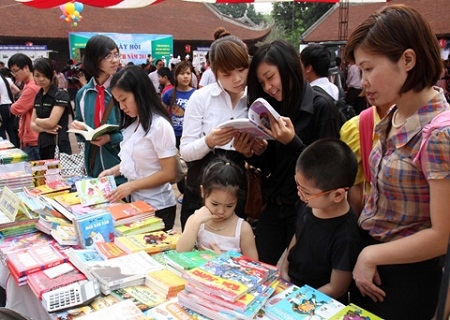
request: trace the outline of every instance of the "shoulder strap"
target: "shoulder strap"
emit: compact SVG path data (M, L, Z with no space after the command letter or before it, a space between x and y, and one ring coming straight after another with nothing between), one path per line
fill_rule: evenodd
M113 97L111 97L103 115L100 125L102 125L106 123L109 116L112 110L114 104L114 100ZM93 168L95 163L95 159L97 155L99 148L98 146L94 145L92 145L92 149L90 155L89 162L90 170L91 172Z
M450 126L450 110L446 111L443 111L432 119L430 123L425 126L422 131L422 140L417 154L413 161L414 164L421 163L422 172L425 173L426 171L424 165L421 161L422 154L426 148L426 145L432 133L435 129L439 129L445 127Z
M373 138L374 120L373 107L361 111L359 121L360 151L361 149L361 159L366 180L370 182L371 180L371 175L369 163L369 156L373 146Z

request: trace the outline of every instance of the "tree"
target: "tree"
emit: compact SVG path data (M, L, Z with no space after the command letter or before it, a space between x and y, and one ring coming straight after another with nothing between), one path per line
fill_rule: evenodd
M213 4L213 6L223 14L242 22L247 24L254 25L258 25L265 22L264 17L261 13L255 11L254 5L245 3L235 4L230 4Z
M306 30L329 10L334 4L323 3L287 2L277 2L273 4L272 17L276 26L280 31L282 38L292 43L297 48L299 47L301 34Z

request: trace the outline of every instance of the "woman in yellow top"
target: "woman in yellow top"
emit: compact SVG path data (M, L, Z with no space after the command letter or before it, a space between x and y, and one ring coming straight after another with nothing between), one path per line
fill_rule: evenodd
M361 151L360 126L360 115L357 115L346 122L340 129L340 139L350 147L356 156L358 163L358 169L354 184L350 189L348 193L348 200L354 211L359 215L364 207L364 199L370 189L370 185L366 178L363 166L363 152ZM392 105L391 103L381 106L372 106L370 109L373 114L373 126L369 129L372 133L372 143L371 148L377 144L380 138L375 134L374 129L375 127L386 114ZM369 125L367 122L362 125ZM368 109L367 112L371 112Z

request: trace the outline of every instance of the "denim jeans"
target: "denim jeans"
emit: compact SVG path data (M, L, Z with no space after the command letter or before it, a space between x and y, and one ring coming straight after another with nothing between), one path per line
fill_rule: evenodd
M23 151L28 154L28 161L36 160L40 160L39 149L39 147L37 146L26 146L22 148Z

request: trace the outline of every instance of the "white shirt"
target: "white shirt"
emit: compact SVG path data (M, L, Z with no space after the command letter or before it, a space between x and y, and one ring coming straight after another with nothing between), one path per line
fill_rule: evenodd
M224 236L214 233L205 229L205 224L201 224L200 227L197 238L197 247L200 248L203 246L210 249L211 244L215 244L221 252L226 252L232 250L241 253L240 238L243 219L239 218L236 225L234 237Z
M320 87L331 96L334 100L338 100L339 98L339 90L337 86L329 81L327 77L323 77L315 80L310 83L311 87L316 86Z
M160 86L157 70L155 70L148 75L154 86L157 93L160 93L159 85Z
M5 83L1 77L0 79L0 105L8 104L12 104L12 102L9 97L8 92L6 85L10 85L12 84L12 80L8 78L6 78L8 84Z
M185 161L192 161L201 159L211 151L206 142L205 136L220 124L231 119L242 118L247 118L247 99L246 91L233 109L231 99L228 93L216 82L212 84L195 91L191 96L186 106L183 131L180 146L180 152ZM233 139L230 143L216 148L227 150L235 150L232 145Z
M146 135L143 128L140 124L137 128L137 122L132 124L123 131L123 140L120 144L121 150L118 155L121 159L120 166L120 172L130 181L145 178L161 170L159 159L175 156L178 153L175 145L175 135L171 123L159 115L154 115L151 128ZM176 205L176 200L170 183L166 183L154 188L137 190L131 194L131 201L144 200L159 210Z
M349 89L350 88L362 89L361 80L360 68L355 64L351 64L348 70L346 83Z
M202 75L200 80L199 85L200 86L202 87L212 83L215 83L216 81L215 75L214 74L211 69L212 68L208 68L208 69L204 71Z

